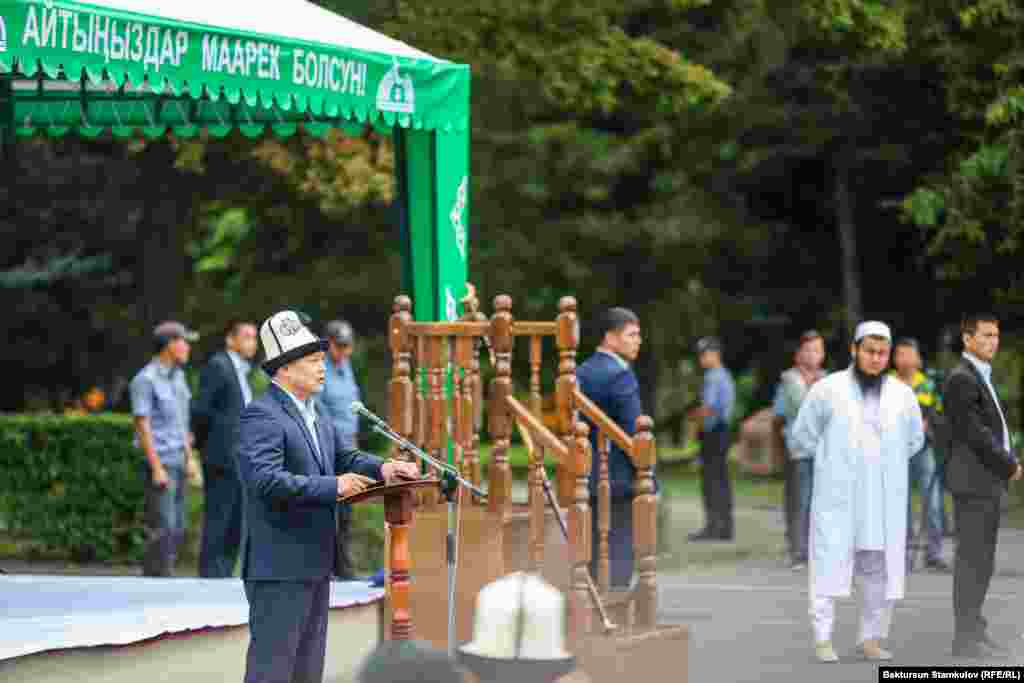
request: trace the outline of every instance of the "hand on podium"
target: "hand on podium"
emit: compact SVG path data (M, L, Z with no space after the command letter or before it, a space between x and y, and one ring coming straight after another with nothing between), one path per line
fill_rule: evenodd
M381 465L381 471L385 481L389 484L404 480L414 480L419 478L419 469L416 463L412 462L396 460L390 460Z
M337 483L338 487L337 494L338 499L357 494L365 490L378 482L374 479L355 473L348 473L337 477Z

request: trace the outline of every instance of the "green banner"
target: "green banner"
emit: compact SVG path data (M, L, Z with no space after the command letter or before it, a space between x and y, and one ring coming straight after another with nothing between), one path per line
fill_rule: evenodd
M461 299L465 296L468 268L469 186L469 137L467 133L450 133L435 135L435 174L437 186L436 221L437 249L437 274L439 303L438 318L449 321L456 320L462 313Z
M92 84L111 83L107 94L186 94L198 100L205 92L211 99L307 112L315 116L340 117L362 122L383 122L390 126L448 131L468 128L469 67L427 58L420 59L284 37L192 23L84 3L55 0L0 0L0 73L17 73L31 79L41 70L51 79L62 75L75 84L83 76ZM68 93L68 102L78 100L78 93ZM130 89L118 91L128 81Z

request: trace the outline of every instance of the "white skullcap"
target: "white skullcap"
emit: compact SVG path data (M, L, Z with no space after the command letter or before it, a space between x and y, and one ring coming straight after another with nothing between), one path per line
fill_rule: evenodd
M892 338L889 326L882 322L878 321L866 321L859 324L856 328L854 338L854 343L858 342L867 336L871 336L880 337L891 342Z

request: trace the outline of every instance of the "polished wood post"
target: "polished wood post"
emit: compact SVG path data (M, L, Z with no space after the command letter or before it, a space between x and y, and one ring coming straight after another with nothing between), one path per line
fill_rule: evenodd
M390 572L389 582L392 611L391 638L395 640L412 639L412 621L410 605L411 575L411 558L409 550L409 534L412 517L413 497L411 491L386 499L385 518L389 526L390 539L388 564Z
M534 335L530 337L530 410L538 420L543 421L543 403L541 387L541 374L543 339L541 336Z
M403 295L395 298L392 315L389 322L389 342L392 358L392 377L389 388L389 423L399 434L409 440L413 439L413 383L411 377L412 368L411 341L406 326L411 319L411 299ZM408 459L414 456L402 454L398 444L392 444L392 457L399 459Z
M446 432L446 409L444 392L445 370L444 337L431 336L426 339L426 346L428 361L428 383L429 391L427 428L428 432L428 452L437 460L443 462L447 460L445 449L447 445ZM437 490L427 492L425 499L426 504L435 504L439 502ZM436 476L441 476L442 472L437 472Z
M653 432L653 421L649 416L641 415L636 419L636 432L634 436L635 496L633 503L634 544L635 566L639 578L635 596L637 626L641 628L654 628L657 616L657 587L656 564L657 532L657 501L654 484L654 468L656 461L656 447Z
M544 491L544 468L545 451L543 446L538 445L530 449L529 478L529 554L531 571L539 575L542 571L544 564L546 523L546 497Z
M427 436L426 383L425 369L428 365L426 355L424 336L416 336L413 341L414 357L413 369L414 403L413 409L414 417L414 443L423 450L427 450ZM426 471L427 467L425 463L420 462L421 471Z
M611 494L609 475L610 438L603 432L598 432L597 442L599 458L598 483L597 489L598 497L598 524L599 536L598 561L598 587L602 593L608 593L610 586L610 570L609 537L611 522L610 504Z
M409 534L413 518L415 494L437 489L439 483L436 479L407 481L371 487L363 492L341 499L341 503L356 504L371 501L378 501L384 504L388 535L387 545L388 589L387 594L392 622L387 632L391 640L404 640L412 638L413 630L411 607L411 571L412 565Z
M556 408L558 416L558 432L569 448L574 438L577 419L573 396L576 386L576 355L579 342L579 323L577 315L577 303L574 297L567 296L560 299L558 308L556 342L559 357L558 372L556 383ZM559 501L562 506L568 506L574 503L575 475L571 467L562 466L557 469L556 485Z
M504 512L511 495L512 476L508 458L512 427L512 416L505 399L512 395L511 362L513 347L512 322L512 298L506 295L498 295L494 302L495 312L491 319L490 334L496 358L496 377L492 380L489 401L489 432L493 440L489 476L488 504L491 512Z
M467 459L472 449L473 439L473 411L471 385L472 380L470 367L474 346L474 338L458 336L454 340L453 416L454 438L456 446L456 464L464 477L471 480L472 468Z
M587 583L591 553L591 524L589 502L589 477L591 455L589 437L589 427L581 421L576 424L575 434L567 460L574 477L574 502L569 508L568 526L572 568L571 573L572 589L569 596L570 632L574 637L590 633L593 625L593 611Z

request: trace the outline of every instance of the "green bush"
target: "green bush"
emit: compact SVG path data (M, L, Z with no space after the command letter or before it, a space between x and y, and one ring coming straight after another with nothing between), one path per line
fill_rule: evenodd
M141 456L132 444L132 424L130 416L106 414L96 416L0 415L0 522L8 535L30 541L44 553L68 556L79 561L108 560L117 557L138 559L143 545L143 489L140 474Z

